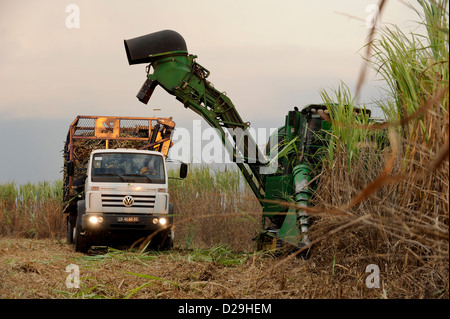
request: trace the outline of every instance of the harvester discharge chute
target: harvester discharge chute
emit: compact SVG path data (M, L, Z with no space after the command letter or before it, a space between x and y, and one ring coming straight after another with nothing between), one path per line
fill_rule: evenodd
M179 33L169 30L165 30L124 41L129 64L150 63L148 67L148 77L137 96L140 101L146 104L155 88L158 84L169 93L175 96L185 107L190 109L202 116L211 127L215 128L220 132L223 144L244 175L259 200L264 198L263 180L259 168L268 162L265 155L260 151L252 137L246 133L249 127L249 123L243 121L229 98L223 93L215 89L207 79L210 72L194 61L196 56L188 54L185 42ZM226 136L234 136L236 140L231 140ZM154 69L150 74L150 67ZM234 134L229 134L232 129Z
M158 84L183 104L204 118L209 125L220 132L223 144L238 166L249 185L263 207L263 228L257 238L259 243L270 242L274 247L286 243L296 247L303 247L309 243L305 233L310 222L308 215L301 208L309 205L314 186L311 182L318 163L317 158L324 140L323 133L330 128L330 123L323 119L327 117L328 109L323 105L310 105L300 111L296 108L285 116L285 125L280 128L265 153L261 152L252 137L248 134L243 138L238 137L231 141L227 136L230 130L243 132L243 136L251 124L243 121L229 98L223 93L215 89L207 79L210 72L195 61L197 57L188 53L186 43L179 33L169 30L164 30L124 41L129 64L149 63L147 70L148 76L137 96L140 101L146 104ZM269 150L277 147L278 153L277 158L268 158ZM275 163L275 169L267 169L271 164Z

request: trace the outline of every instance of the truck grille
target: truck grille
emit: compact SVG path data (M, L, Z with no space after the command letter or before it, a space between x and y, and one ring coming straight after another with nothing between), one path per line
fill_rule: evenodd
M133 201L132 205L128 206L124 205L124 198L128 195L117 194L102 194L102 206L105 208L121 208L125 207L130 208L154 208L155 200L155 195L129 195L132 197Z

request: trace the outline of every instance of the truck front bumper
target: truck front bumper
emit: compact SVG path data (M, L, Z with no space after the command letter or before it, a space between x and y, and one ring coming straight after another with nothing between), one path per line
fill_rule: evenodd
M81 223L83 230L96 231L121 231L119 230L128 231L155 231L172 227L172 218L168 216L154 215L130 214L84 214L82 217Z

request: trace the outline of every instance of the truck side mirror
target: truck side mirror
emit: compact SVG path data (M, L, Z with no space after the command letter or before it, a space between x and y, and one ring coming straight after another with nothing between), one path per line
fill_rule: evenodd
M186 178L188 170L188 165L185 163L181 163L180 168L180 178L182 179Z
M68 176L73 176L74 174L75 166L73 161L68 161L66 165L67 172Z

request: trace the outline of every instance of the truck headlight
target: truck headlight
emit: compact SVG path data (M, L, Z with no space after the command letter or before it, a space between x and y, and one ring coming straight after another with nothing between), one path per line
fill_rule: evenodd
M167 223L167 219L163 217L161 218L153 218L152 222L154 223L152 224L158 224L158 223L162 225L168 224Z
M103 218L102 217L92 216L90 217L89 218L89 222L93 224L101 223L103 220Z

